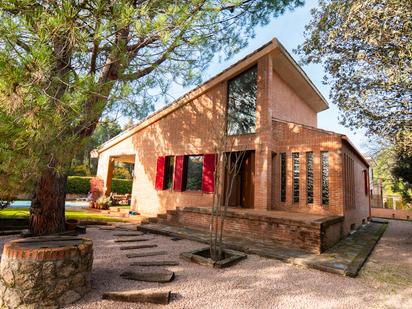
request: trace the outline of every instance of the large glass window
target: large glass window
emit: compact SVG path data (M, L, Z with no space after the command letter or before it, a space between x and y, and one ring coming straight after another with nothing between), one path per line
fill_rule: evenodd
M167 156L165 162L165 166L164 185L164 189L170 189L172 188L173 180L174 160L174 157L172 156Z
M324 205L328 205L329 203L329 161L328 152L321 152L321 194L322 204Z
M313 152L307 152L306 155L306 187L307 199L307 203L309 204L313 203L314 199L313 190Z
M203 160L203 156L199 155L195 156L186 156L186 162L185 185L185 189L187 190L196 191L200 191L202 188L202 174Z
M238 135L250 133L254 133L256 129L256 106L257 84L257 66L254 67L234 78L228 82L228 120L227 129L228 135Z
M281 202L286 202L286 153L281 153L280 157L281 161L280 163L281 165L281 191Z
M298 204L299 200L299 157L299 153L292 153L293 167L293 202Z

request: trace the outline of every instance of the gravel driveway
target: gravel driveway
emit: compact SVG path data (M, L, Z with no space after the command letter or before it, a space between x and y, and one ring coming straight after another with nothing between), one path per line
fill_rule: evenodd
M164 267L175 272L177 276L173 282L164 284L137 282L122 279L118 276L125 270L134 270L138 271L143 268L127 266L131 260L126 258L126 252L118 249L123 244L113 243L113 232L100 230L93 228L88 229L87 236L94 240L94 254L93 289L83 300L67 308L73 309L122 308L158 308L154 305L123 303L101 300L101 292L112 290L154 289L169 290L176 293L168 308L310 308L318 309L349 308L412 308L412 280L412 223L392 221L359 278L353 279L310 269L305 269L252 255L235 266L224 270L216 270L179 260L180 266ZM147 260L178 259L179 253L204 247L205 245L186 240L174 241L167 237L150 235L153 239L144 243L157 243L158 248L142 249L138 252L166 250L170 253L166 256L138 258L132 260ZM155 270L161 267L145 267L144 270Z

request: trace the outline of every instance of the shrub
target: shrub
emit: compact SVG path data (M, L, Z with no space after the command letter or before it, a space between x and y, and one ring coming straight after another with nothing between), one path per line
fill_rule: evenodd
M109 197L101 196L100 196L95 203L96 207L96 208L101 209L109 209L110 206L112 206L112 202L110 198Z
M70 168L68 172L68 175L71 176L89 176L91 175L90 168L87 166L83 164L79 165L77 165Z
M67 193L72 194L88 194L90 190L90 177L73 176L69 176L68 178L67 187Z
M130 194L132 191L132 180L120 179L113 179L112 182L112 190L110 191L120 194Z
M68 179L67 189L67 193L72 194L88 194L90 191L93 195L93 191L98 190L95 192L100 192L99 196L96 197L96 199L103 194L103 182L102 178L94 177L69 176ZM132 190L132 180L116 179L112 179L112 190L110 191L120 194L130 194Z
M124 167L115 167L113 173L113 177L117 179L132 179L132 176L128 169Z

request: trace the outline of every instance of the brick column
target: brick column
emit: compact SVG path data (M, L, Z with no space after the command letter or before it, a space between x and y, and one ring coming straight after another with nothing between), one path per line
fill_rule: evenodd
M105 195L107 196L110 194L112 186L112 182L114 166L114 160L111 158L109 158L108 166L107 171L106 177L104 178L105 188Z
M105 195L109 195L109 194L111 190L114 165L114 160L108 156L99 156L98 166L97 170L97 174L96 176L100 178L104 181L104 191Z
M258 61L258 91L257 98L256 127L257 140L258 144L255 150L255 184L254 208L257 209L266 210L271 208L272 198L272 152L269 147L271 141L272 125L272 108L269 102L269 88L273 81L272 71L273 69L272 59L269 54Z
M271 208L272 195L272 153L269 149L268 145L260 145L256 148L255 157L255 188L254 207L255 209L266 210Z

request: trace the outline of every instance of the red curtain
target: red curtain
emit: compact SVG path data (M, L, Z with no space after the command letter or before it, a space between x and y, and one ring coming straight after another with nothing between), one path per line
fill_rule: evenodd
M165 156L159 156L157 160L157 168L155 185L155 189L158 190L163 190L164 188L164 183L165 165Z
M205 193L213 193L214 191L214 176L216 161L216 154L205 154L203 160L202 181L202 191Z
M176 156L175 163L175 167L173 185L173 189L176 191L182 191L183 189L183 182L184 156L182 155L178 156Z

